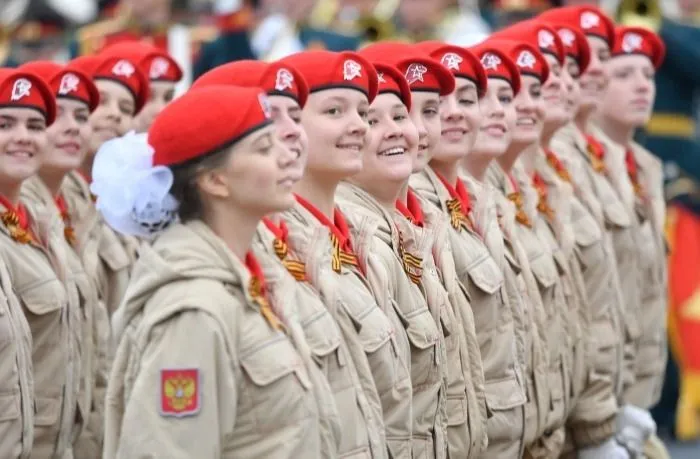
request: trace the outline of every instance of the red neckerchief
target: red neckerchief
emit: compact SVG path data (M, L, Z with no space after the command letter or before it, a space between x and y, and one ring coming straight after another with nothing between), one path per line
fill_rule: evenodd
M255 256L249 251L245 257L245 264L251 275L248 288L248 292L252 299L258 306L262 315L273 329L278 330L284 329L282 323L273 310L267 298L265 279L261 268Z
M534 172L532 183L538 194L538 202L537 207L538 211L544 215L549 221L553 221L554 213L548 202L548 187L544 180L538 172Z
M18 203L17 208L6 198L0 195L0 204L6 209L0 217L1 221L8 229L12 238L16 241L23 244L29 243L34 241L34 237L30 228L30 222L26 209L22 203Z
M511 202L513 202L516 208L516 221L522 225L532 228L532 224L527 214L524 209L524 199L519 185L517 181L510 173L506 173L506 176L511 184L514 191L506 195Z
M278 225L268 218L263 218L262 220L265 225L275 237L273 244L273 248L277 256L288 271L297 281L302 281L306 280L305 263L295 260L288 259L288 228L285 222L282 219Z
M587 152L592 164L595 171L602 174L607 174L607 168L604 160L605 156L605 149L603 145L592 135L585 135L587 143Z
M358 261L353 249L348 226L344 217L338 209L334 209L334 222L332 222L321 212L310 203L296 194L297 201L316 218L316 219L330 230L331 241L333 246L332 261L332 266L335 272L339 272L343 264L354 266L359 266Z
M459 230L463 228L468 229L473 229L473 225L470 219L471 205L469 195L463 183L459 178L457 181L456 186L452 186L441 174L435 171L436 175L447 190L451 198L446 201L446 206L449 212L451 223L454 229Z
M545 150L546 158L548 165L553 168L553 169L559 177L559 178L568 183L571 183L571 177L568 171L565 166L557 156L552 150Z
M63 195L60 194L55 197L55 203L59 211L61 217L64 223L64 235L68 243L72 245L75 243L75 234L67 204Z
M625 154L625 160L627 172L630 179L632 183L635 194L639 197L644 197L644 189L640 181L638 167L634 154L632 150L628 149Z
M399 212L413 224L420 227L424 227L424 217L419 200L413 191L409 188L407 194L406 202L405 204L400 200L396 200L396 207Z

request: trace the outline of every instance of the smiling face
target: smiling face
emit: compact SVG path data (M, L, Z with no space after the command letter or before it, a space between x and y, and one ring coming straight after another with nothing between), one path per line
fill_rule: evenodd
M462 159L473 148L482 118L476 85L471 81L461 77L457 77L455 91L449 95L441 98L440 112L441 118L441 139L433 154L433 160L440 162L453 163Z
M41 169L63 174L79 168L87 155L88 144L92 131L89 121L90 114L87 104L83 102L65 98L57 98L57 116L55 122L46 130L49 142L49 154L45 155Z
M92 128L89 152L94 154L104 142L125 134L132 128L133 119L135 111L135 101L133 96L125 86L112 81L100 79L95 82L100 94L100 103L90 117L89 121Z
M306 132L301 123L301 109L297 101L289 97L277 95L270 95L268 98L271 107L272 119L281 142L294 154L295 159L290 167L296 182L301 179L306 167L308 156L308 138Z
M550 68L550 72L549 77L542 87L542 95L547 108L545 115L545 125L554 126L561 126L567 123L570 119L567 107L567 85L571 85L571 79L565 69L563 69L557 59L549 53L544 54Z
M512 140L513 144L524 145L529 145L538 141L544 125L545 109L545 105L542 95L542 85L539 78L528 75L522 75L521 80L521 90L515 98L514 103L516 114L516 122Z
M589 36L587 39L591 50L591 59L588 67L579 80L581 91L580 110L585 113L589 113L596 110L599 106L608 83L607 63L610 57L610 49L606 41L601 38Z
M175 88L176 84L172 82L162 81L152 81L150 84L150 94L149 99L139 113L133 120L133 129L139 132L147 132L156 117L165 107L169 103L173 100L175 93Z
M307 170L327 180L338 181L358 173L363 167L363 150L366 145L366 137L368 129L367 116L369 105L367 97L361 92L353 89L338 88L319 91L310 94L301 116L302 124L308 136L309 150Z
M0 109L0 182L18 186L25 180L37 173L48 145L46 130L46 121L44 116L34 109L26 108L14 108L6 107Z
M626 55L613 58L609 60L610 81L600 109L604 119L610 120L624 127L633 128L644 126L650 118L655 96L655 84L654 80L655 70L651 62L647 57L639 55Z
M413 172L418 172L423 170L427 165L441 137L440 98L438 94L434 92L420 91L415 91L411 93L412 101L412 105L410 113L410 117L418 133L418 143L416 151L416 157L414 163Z
M499 78L489 78L487 91L480 101L482 119L472 154L496 157L502 155L510 145L516 121L516 115L513 89L509 83Z

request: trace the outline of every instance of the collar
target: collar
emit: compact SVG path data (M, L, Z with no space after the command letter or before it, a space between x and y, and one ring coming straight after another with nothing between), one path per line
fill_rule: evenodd
M246 254L244 263L251 275L248 288L249 295L258 306L261 314L272 328L276 330L283 330L283 324L272 308L267 298L266 285L264 275L259 263L251 251Z
M64 235L67 241L72 245L75 241L75 232L72 223L67 203L63 195L59 193L54 200L56 205L58 209L62 220L64 224Z
M640 180L639 174L639 170L637 162L634 153L630 148L625 151L625 163L628 175L633 187L636 196L642 196L644 193L643 187Z
M263 218L262 220L264 224L277 239L286 244L288 243L288 235L289 233L288 228L284 220L280 220L279 225L275 224L271 219L267 218Z
M452 186L441 174L435 171L436 175L445 187L450 195L452 199L456 199L459 203L462 213L467 217L471 211L471 203L469 194L463 182L458 177L456 186Z
M567 183L571 183L571 177L566 167L554 152L550 149L546 149L545 154L547 163L556 173L559 178Z
M533 173L532 182L533 186L538 194L537 210L546 217L548 221L552 221L554 216L554 212L549 204L548 199L548 186L544 179L538 172Z
M420 227L424 227L424 217L420 202L411 188L409 188L407 194L406 202L405 204L400 200L396 200L396 207L399 212L413 224Z
M331 222L323 213L310 203L298 195L295 195L297 202L313 215L318 221L329 229L331 233L338 241L341 250L348 253L352 253L353 251L350 233L347 223L341 211L335 207L334 212L334 222Z
M595 171L603 174L607 172L607 168L605 162L605 148L601 142L593 135L589 134L585 134L587 146L587 153Z

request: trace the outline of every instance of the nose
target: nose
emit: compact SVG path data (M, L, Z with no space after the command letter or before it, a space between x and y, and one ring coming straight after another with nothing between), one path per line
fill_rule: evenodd
M464 114L460 108L455 96L449 96L443 103L442 109L443 111L443 116L446 121L450 121L454 122L464 120Z
M13 131L13 141L19 144L26 145L32 142L32 136L30 131L25 124L18 123L18 124Z
M292 165L297 161L298 157L296 153L292 152L290 148L286 145L278 141L274 141L278 144L276 146L279 152L278 157L278 163L281 168L286 168Z
M586 75L598 76L602 75L603 71L602 63L599 58L596 52L590 52L590 60L588 66L586 70Z
M277 123L277 127L279 134L281 140L286 143L292 143L298 141L301 135L301 131L302 127L294 122L289 116L284 115L284 117L280 117Z
M516 111L524 113L532 113L535 109L535 103L533 98L529 91L523 88L518 95L515 100L516 104Z
M368 130L368 126L367 122L363 119L359 113L354 113L352 117L351 121L348 127L348 133L354 135L363 137L367 134Z
M403 132L401 128L398 123L393 120L392 119L389 123L386 131L384 137L387 140L395 140L399 139L403 137Z
M503 105L498 98L497 94L493 94L488 97L484 97L484 102L481 106L483 115L487 118L503 118L505 115L505 109Z

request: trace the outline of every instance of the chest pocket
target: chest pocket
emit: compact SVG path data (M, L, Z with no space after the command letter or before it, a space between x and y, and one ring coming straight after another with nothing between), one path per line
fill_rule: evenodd
M464 250L461 256L465 257L463 267L457 267L460 271L459 276L469 291L476 328L480 336L486 335L497 328L500 322L508 316L500 310L501 300L498 295L504 281L502 272L485 247L474 244L473 247L460 246L458 250Z
M274 333L260 315L251 320L240 358L240 364L248 382L241 389L240 405L247 407L243 412L248 411L256 428L268 431L273 427L293 424L314 414L310 380L301 358L286 335L280 332Z
M577 256L582 266L589 267L606 262L604 249L602 243L602 233L600 228L592 217L588 215L573 222L574 233L577 246L576 251Z
M310 304L305 307L300 305L299 308L301 314L300 321L308 344L313 356L321 368L327 373L329 367L323 362L333 354L338 352L341 342L340 330L331 315L320 301L314 301L311 299L307 301L319 306L313 308ZM337 361L341 361L340 355ZM302 285L298 288L304 288Z
M430 312L427 308L420 308L409 313L404 312L393 300L392 302L395 310L405 328L411 347L411 379L415 388L416 387L432 382L439 378L439 373L437 369L438 357L436 346L439 338L437 326Z
M55 279L40 279L33 283L18 290L17 292L21 300L24 307L31 313L37 316L43 316L60 310L66 305L67 297L65 289L63 285L59 280Z

